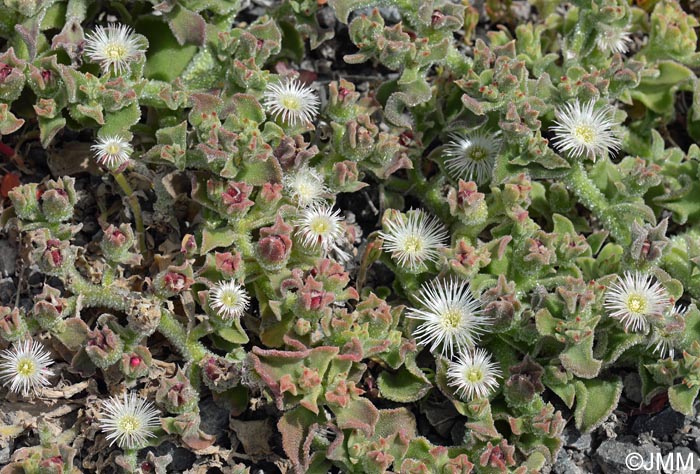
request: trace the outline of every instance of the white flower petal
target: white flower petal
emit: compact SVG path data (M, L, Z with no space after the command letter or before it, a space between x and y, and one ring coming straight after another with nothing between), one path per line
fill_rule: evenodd
M443 246L448 237L447 231L438 220L429 216L420 210L409 210L404 217L398 213L384 221L387 231L378 232L383 241L382 249L389 252L399 265L415 272L425 261L437 261L439 254L438 249Z
M624 326L626 331L641 332L647 332L651 318L660 317L669 305L669 297L665 290L658 282L654 282L652 276L635 270L634 274L626 271L623 277L618 276L618 280L610 286L606 292L604 306L612 318L618 319Z
M611 152L617 152L621 144L620 139L616 137L612 130L614 109L608 105L595 109L595 104L592 100L583 105L577 100L564 106L555 111L555 124L551 129L556 135L552 142L558 151L567 153L574 158L586 157L594 161L599 157L607 156Z
M498 383L497 379L501 377L501 372L496 363L492 362L488 353L482 349L476 349L467 351L461 354L456 362L450 362L447 373L448 385L456 388L456 394L465 399L470 400L477 398L485 398L498 387Z
M250 299L245 287L232 280L227 282L220 282L211 289L209 291L210 305L218 314L221 318L230 319L240 317L248 307Z
M105 74L112 71L119 76L128 69L129 63L135 60L145 52L145 47L129 26L117 24L111 24L107 27L97 26L93 32L87 35L85 43L85 52L92 61L99 63L102 69Z
M452 279L447 282L436 280L423 284L416 298L424 308L412 308L408 310L406 317L422 321L412 335L423 345L430 345L430 350L434 351L442 345L441 353L447 357L451 357L456 352L474 347L479 337L491 324L491 320L482 314L479 300L472 296L469 282Z
M280 82L272 82L268 84L263 95L263 104L268 110L271 115L276 118L281 116L282 120L292 126L296 126L297 122L304 123L312 122L318 114L320 101L315 91L296 80L285 79Z
M129 449L139 449L146 445L148 438L156 436L152 431L160 425L159 419L160 413L148 400L139 397L134 393L120 397L113 397L103 402L102 409L99 418L99 424L103 432L107 433L107 438L112 444L116 442L119 447Z
M491 178L495 161L501 146L501 142L497 135L481 131L462 134L450 134L452 141L445 146L445 166L448 172L456 179L472 180L479 184L487 183Z
M54 363L50 355L39 342L33 342L29 339L15 344L11 348L3 351L0 355L0 380L4 386L9 386L10 391L21 394L26 397L31 392L36 393L40 387L49 386L48 376L55 375L47 368Z
M128 160L133 150L129 142L118 136L107 136L98 138L97 143L91 146L91 148L95 154L95 158L97 162L111 169L117 168Z

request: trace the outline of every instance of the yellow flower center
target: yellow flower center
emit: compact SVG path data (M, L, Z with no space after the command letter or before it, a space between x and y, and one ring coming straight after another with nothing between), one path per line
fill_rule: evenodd
M111 43L104 48L104 55L109 59L115 61L126 59L128 53L126 48L121 44L117 43Z
M283 108L290 110L298 110L302 109L301 102L298 97L290 95L280 97L280 103Z
M318 235L323 235L329 232L330 228L330 225L327 219L321 218L315 218L310 224L310 229Z
M444 325L450 328L458 328L462 320L462 313L454 308L450 308L442 314Z
M627 302L627 306L630 311L637 314L641 314L645 312L647 308L647 300L642 295L636 294L632 294L628 296Z
M140 428L140 424L138 419L134 416L126 415L119 420L118 425L119 430L125 433L132 433Z
M586 143L592 143L595 139L595 132L593 128L589 125L579 125L574 128L573 133L574 137L580 141Z
M222 303L226 306L231 307L235 306L238 302L239 300L238 295L233 292L224 292L221 298Z
M414 235L407 237L404 243L403 248L406 253L415 253L420 252L423 248L423 244L422 239Z
M36 371L36 364L32 360L28 359L23 359L18 362L17 368L17 372L19 376L26 377L31 377Z
M105 151L110 155L118 155L120 152L120 147L118 144L114 143L110 143L105 147Z
M487 156L487 151L482 148L478 147L474 147L470 150L469 154L469 158L473 161L480 161L484 160Z
M475 383L480 381L483 379L483 375L482 371L477 368L471 368L466 371L465 375L466 377L465 378L470 382Z

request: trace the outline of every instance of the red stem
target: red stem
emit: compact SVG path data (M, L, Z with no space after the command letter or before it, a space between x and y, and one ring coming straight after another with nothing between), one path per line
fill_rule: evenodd
M9 146L1 142L0 143L0 153L4 154L5 155L9 158L13 157L15 154L15 150Z

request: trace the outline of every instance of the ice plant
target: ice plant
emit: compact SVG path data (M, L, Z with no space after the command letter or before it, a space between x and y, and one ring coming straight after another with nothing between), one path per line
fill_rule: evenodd
M411 210L404 216L397 213L385 220L386 230L379 233L383 241L382 249L390 253L400 266L412 271L417 270L425 261L436 261L439 255L438 249L442 247L448 236L447 231L437 219L430 216L420 210Z
M482 314L479 301L472 296L470 284L466 281L455 279L444 281L436 280L423 284L416 298L423 308L410 308L406 317L419 320L420 324L412 334L422 345L430 345L430 350L435 352L441 345L441 353L450 359L455 352L474 347L479 337L491 324L491 320Z
M484 349L476 348L476 349L464 351L458 357L457 361L450 362L447 373L448 385L456 388L456 394L464 399L469 400L477 398L485 398L498 387L498 383L497 379L501 377L501 372L496 363L492 361L490 356Z
M97 141L91 148L95 154L95 158L97 162L111 169L116 168L127 162L133 150L129 142L121 137L117 136L108 136L104 137L99 137Z
M646 332L651 319L660 317L669 305L669 298L665 290L658 282L654 282L652 276L635 270L634 274L626 271L623 277L618 276L617 281L610 286L606 292L604 306L611 316L622 323L626 331L641 332Z
M113 397L103 402L99 420L99 424L103 432L107 433L107 439L124 449L138 449L144 447L148 438L155 437L153 430L160 426L159 421L159 412L152 403L133 393L119 397Z
M622 28L617 28L610 26L602 26L596 38L596 43L599 49L605 52L610 51L608 52L623 54L629 50L628 45L632 42L629 32Z
M97 26L92 33L87 35L85 43L85 52L91 60L100 64L102 70L105 74L112 71L117 75L123 74L128 68L129 64L135 60L146 51L144 46L129 26L117 24L111 24L107 27Z
M663 359L668 355L670 358L674 358L676 346L682 338L683 331L685 327L685 320L689 307L684 307L676 306L660 321L655 323L652 329L651 334L647 348L650 348Z
M323 176L315 169L304 166L295 172L286 174L283 179L284 190L299 207L306 207L317 204L323 203L323 198L329 191L324 183Z
M621 144L620 139L616 137L612 128L615 123L613 119L613 107L605 105L596 109L595 101L591 100L584 104L577 100L563 106L555 111L555 125L550 128L556 135L553 141L555 148L561 152L567 153L574 158L579 158L583 156L594 161L599 157L605 157L611 152L617 152Z
M263 95L263 103L273 117L277 118L281 116L282 120L292 126L296 126L297 122L302 123L308 123L313 121L318 113L319 109L320 101L315 91L309 87L304 85L296 79L284 79L279 82L270 82L267 86Z
M15 345L11 348L3 351L0 355L0 380L4 386L9 386L10 391L21 394L26 397L31 392L37 392L39 388L50 385L47 376L52 376L53 372L47 368L54 363L50 355L39 342L28 340L13 344Z
M340 215L340 210L333 210L329 205L314 205L302 210L299 218L297 222L297 229L296 234L301 240L304 247L311 249L320 248L324 256L328 255L332 252L342 260L349 258L349 255L340 248L340 244L344 231L342 223L343 219Z
M497 135L480 130L472 132L459 134L455 133L450 134L451 141L445 147L444 153L445 157L445 167L454 179L463 179L483 184L490 181L495 161L501 146L501 142Z
M223 319L230 319L240 317L248 307L250 299L245 288L233 280L226 282L219 282L214 287L209 290L210 305Z

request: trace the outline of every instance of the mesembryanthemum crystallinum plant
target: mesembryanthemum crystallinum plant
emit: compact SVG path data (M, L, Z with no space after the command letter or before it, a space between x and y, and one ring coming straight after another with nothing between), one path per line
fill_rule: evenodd
M165 472L172 458L143 449L169 442L196 453L198 465L245 473L271 468L260 456L272 456L294 473L348 472L538 473L555 461L567 420L586 433L601 425L618 405L626 372L640 375L642 404L666 391L672 409L691 416L700 387L700 245L699 176L700 103L697 99L697 21L691 4L668 0L632 4L610 0L561 4L538 2L526 20L507 2L482 8L443 0L392 2L393 10L378 10L373 0L285 0L264 11L235 0L93 4L80 0L0 2L0 153L15 157L2 169L18 173L2 182L4 235L20 248L21 269L44 274L0 309L0 336L9 346L0 356L0 378L10 398L34 403L87 381L89 396L61 437L40 425L39 444L10 459L11 472L74 472L96 466L95 451L126 472ZM223 436L212 436L200 410L212 410L211 402L228 415ZM25 444L37 441L24 426L9 430ZM242 443L221 442L234 434Z

